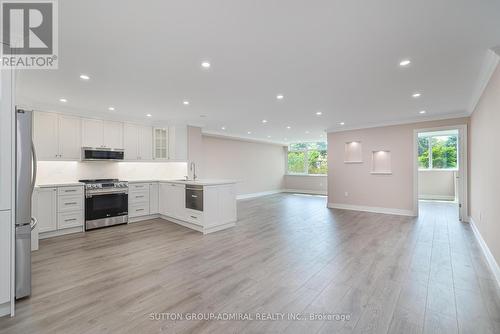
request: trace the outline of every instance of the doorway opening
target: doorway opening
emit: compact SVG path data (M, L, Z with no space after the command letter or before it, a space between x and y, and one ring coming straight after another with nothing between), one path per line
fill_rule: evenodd
M414 169L414 206L415 214L419 214L419 206L446 205L450 210L454 210L461 221L467 221L467 153L466 124L461 126L445 127L415 130L414 139L415 150Z

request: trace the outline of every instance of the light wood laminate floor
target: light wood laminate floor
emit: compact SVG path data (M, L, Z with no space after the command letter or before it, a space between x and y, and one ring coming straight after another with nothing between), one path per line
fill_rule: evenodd
M0 333L281 333L500 333L500 300L498 288L468 224L458 222L455 204L422 202L420 218L415 218L326 209L326 197L286 194L280 194L238 202L239 222L235 228L204 236L189 229L158 219L40 241L40 250L33 254L33 296L17 303L17 317L0 319ZM350 315L348 321L327 320L225 321L151 320L152 312L163 313L209 313L228 312L254 317L265 312L302 314L306 316L327 313Z

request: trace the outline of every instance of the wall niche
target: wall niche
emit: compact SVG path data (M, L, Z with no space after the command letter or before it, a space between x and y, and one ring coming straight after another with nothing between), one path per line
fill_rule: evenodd
M345 150L344 163L348 164L363 163L362 152L362 143L358 141L353 141L349 142L345 142Z

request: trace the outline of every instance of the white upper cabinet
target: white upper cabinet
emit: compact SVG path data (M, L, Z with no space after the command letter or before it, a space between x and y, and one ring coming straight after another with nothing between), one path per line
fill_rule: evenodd
M146 126L140 126L139 133L139 155L141 160L152 160L153 158L153 131L152 127Z
M125 160L152 160L152 150L153 132L152 127L145 126L133 124L124 124L124 140Z
M108 148L119 149L124 149L123 140L123 123L119 122L107 121L103 121L103 143L104 147Z
M70 160L76 160L80 159L81 155L81 123L80 118L62 115L59 115L58 129L59 139L59 152L60 158Z
M125 153L124 159L130 161L186 161L188 148L187 126L171 126L159 128L144 125L84 118L48 112L35 112L33 136L38 158L40 160L80 160L82 147L118 149L124 149Z
M38 112L34 112L33 136L38 160L54 160L59 158L58 128L58 115L54 113Z
M103 122L102 120L90 119L82 119L82 146L87 147L94 147L99 148L104 146L104 141L103 137L104 133Z
M183 161L187 160L188 143L187 142L187 126L183 125L179 125L175 126L170 126L168 133L169 137L168 144L169 160L179 160Z
M34 112L33 134L34 142L38 160L79 160L81 152L81 137L80 132L81 127L80 118L52 113L44 112Z
M125 123L124 126L124 156L125 160L138 160L139 158L138 137L139 139L139 126L134 124L129 124Z
M123 136L123 123L119 122L98 120L94 119L82 119L82 146L87 147L106 148L123 149L124 145Z

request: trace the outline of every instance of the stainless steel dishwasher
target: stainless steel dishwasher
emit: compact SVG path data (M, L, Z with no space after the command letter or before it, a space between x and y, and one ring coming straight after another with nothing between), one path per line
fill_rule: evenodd
M199 211L203 211L203 186L199 185L191 185L187 184L185 190L185 198L186 208Z

